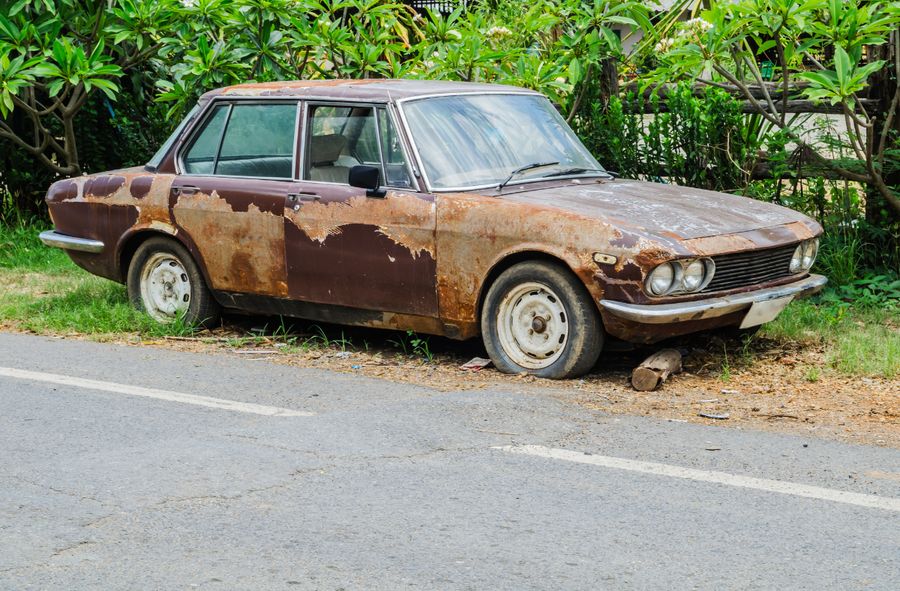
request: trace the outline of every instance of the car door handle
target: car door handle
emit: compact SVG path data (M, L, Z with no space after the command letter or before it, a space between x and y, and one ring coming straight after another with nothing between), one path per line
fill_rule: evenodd
M321 196L315 193L301 192L297 193L291 193L287 195L288 199L291 203L296 203L299 201L316 201L316 202L321 200Z
M180 194L186 195L190 195L194 194L199 191L199 187L190 185L186 185L179 187L173 187L171 190L173 195L177 196Z

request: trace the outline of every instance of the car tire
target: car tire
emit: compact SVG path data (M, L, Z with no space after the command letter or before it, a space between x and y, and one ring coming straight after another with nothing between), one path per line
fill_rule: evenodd
M541 377L558 379L578 377L588 372L596 363L602 350L605 336L597 309L585 288L568 269L556 264L539 261L531 261L514 265L500 274L490 287L485 298L481 315L482 335L486 349L496 368L505 373L526 373Z
M161 237L155 237L147 240L138 247L129 265L127 280L128 295L133 306L142 311L161 324L168 324L180 319L187 326L211 327L218 321L220 312L218 304L213 298L198 267L185 247L173 240Z

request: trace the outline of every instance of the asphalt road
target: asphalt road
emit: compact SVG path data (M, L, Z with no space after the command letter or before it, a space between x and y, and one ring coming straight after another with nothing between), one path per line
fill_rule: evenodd
M0 589L479 589L900 589L900 451L780 435L636 418L611 418L539 392L495 391L449 392L315 370L303 370L225 354L209 355L0 334Z

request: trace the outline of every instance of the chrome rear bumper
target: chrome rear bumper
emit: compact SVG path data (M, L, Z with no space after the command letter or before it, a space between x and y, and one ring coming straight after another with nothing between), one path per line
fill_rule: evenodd
M640 305L602 299L599 303L604 311L623 319L645 324L665 324L719 317L734 312L750 308L754 303L790 297L799 298L814 294L822 289L827 282L827 278L820 275L810 275L805 278L793 283L770 288L708 299L677 303Z
M103 251L105 244L101 241L76 237L58 233L51 230L40 232L39 238L45 245L64 249L90 253L99 253Z

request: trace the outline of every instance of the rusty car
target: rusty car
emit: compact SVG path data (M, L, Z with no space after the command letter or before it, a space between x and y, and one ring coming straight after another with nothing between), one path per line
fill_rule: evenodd
M679 335L726 327L748 330L776 317L791 300L821 290L826 278L810 273L822 229L815 221L791 209L739 196L673 185L615 178L594 159L545 95L523 88L486 84L407 80L341 80L242 84L205 93L147 165L60 180L45 195L55 229L40 234L44 243L66 249L74 263L92 273L126 284L131 302L158 321L213 325L223 309L470 339L480 335L497 369L560 378L583 375L596 364L605 344L613 340L648 344Z

